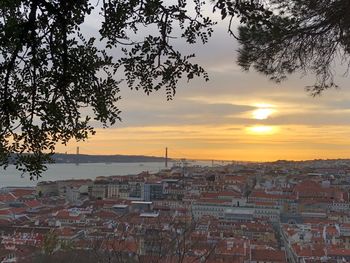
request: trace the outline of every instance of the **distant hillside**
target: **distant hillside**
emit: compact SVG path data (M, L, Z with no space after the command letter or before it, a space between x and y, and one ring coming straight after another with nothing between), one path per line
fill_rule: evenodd
M113 162L120 163L124 163L147 162L165 162L165 158L163 157L148 156L138 155L90 155L78 154L80 155L72 154L64 154L56 153L53 157L53 158L56 163L115 163Z

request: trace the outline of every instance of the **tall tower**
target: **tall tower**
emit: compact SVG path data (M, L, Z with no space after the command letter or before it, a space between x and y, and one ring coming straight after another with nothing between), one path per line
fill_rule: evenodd
M168 165L168 149L166 146L165 151L165 166L167 169Z
M79 165L79 153L80 155L79 151L79 149L80 151L79 146L77 146L76 151L76 165Z

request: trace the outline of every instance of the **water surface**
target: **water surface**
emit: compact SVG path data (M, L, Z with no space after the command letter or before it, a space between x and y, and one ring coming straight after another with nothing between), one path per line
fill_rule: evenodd
M163 162L148 162L144 163L90 163L75 165L77 164L47 164L48 170L43 173L42 177L37 180L30 180L29 176L25 174L23 175L15 169L15 166L10 166L5 170L0 167L0 187L11 186L33 186L37 184L37 182L42 181L76 179L94 179L98 176L125 175L132 175L140 173L144 171L157 172L165 167Z

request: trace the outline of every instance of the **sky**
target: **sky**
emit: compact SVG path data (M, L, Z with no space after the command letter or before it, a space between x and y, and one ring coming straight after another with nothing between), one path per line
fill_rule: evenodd
M163 156L165 147L169 147L169 157L180 158L261 161L270 161L283 159L296 160L323 158L350 158L350 100L349 77L343 76L344 70L339 68L337 72L336 81L340 88L326 91L321 96L312 97L305 90L305 86L314 84L314 77L310 75L304 76L296 74L279 84L270 81L264 76L253 71L243 72L236 63L238 44L232 37L228 36L225 22L214 27L214 33L208 44L204 45L187 46L180 43L178 48L185 53L196 53L195 62L200 64L209 74L209 82L199 79L188 82L184 80L179 83L174 100L167 101L164 89L148 96L140 91L131 90L121 85L121 99L117 104L121 111L122 122L104 130L96 123L97 134L84 142L72 142L66 147L58 145L57 151L72 153L80 146L80 153L89 154L135 154ZM93 14L87 22L84 29L86 33L93 35L97 28L99 18Z

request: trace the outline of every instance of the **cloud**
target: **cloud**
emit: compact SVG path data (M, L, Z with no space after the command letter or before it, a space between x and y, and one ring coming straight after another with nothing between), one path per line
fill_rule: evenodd
M205 82L202 78L188 82L182 79L179 83L176 95L173 101L166 101L165 91L161 90L148 96L141 91L130 90L122 83L121 88L122 100L116 104L122 111L123 122L109 129L100 129L100 124L94 123L99 133L85 143L72 143L69 147L84 145L98 153L146 154L150 152L156 152L161 155L165 146L183 153L188 157L245 160L305 159L350 157L349 143L350 129L350 90L346 88L349 81L348 77L337 76L336 82L343 88L336 90L326 90L322 96L314 98L305 92L305 86L313 84L315 76L309 75L303 77L299 74L290 75L287 81L277 84L270 81L264 76L253 71L243 72L236 63L238 43L227 34L226 24L220 23L215 29L214 34L207 45L187 45L184 41L176 40L176 48L187 54L195 52L197 56L193 61L204 67L209 72L210 82ZM255 110L258 103L262 103L274 105L274 111L266 120L251 120L251 112ZM275 134L263 134L259 136L247 133L247 128L255 125L275 126L279 128ZM83 30L92 35L96 32L96 24L100 21L92 16ZM115 78L123 78L122 73ZM116 57L120 53L113 51Z
M173 157L226 159L233 160L269 161L279 159L294 159L333 158L348 157L350 153L350 144L349 140L350 126L320 126L298 125L279 125L277 134L263 134L258 136L247 132L245 125L219 125L215 126L205 125L175 125L169 126L161 125L159 126L145 126L108 129L97 129L97 135L84 143L70 144L71 150L60 148L61 151L75 151L75 146L79 145L84 153L92 154L100 151L110 154L149 154L161 156L166 145Z

